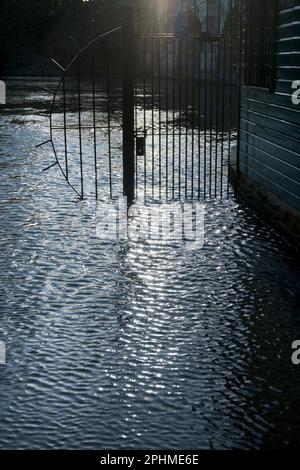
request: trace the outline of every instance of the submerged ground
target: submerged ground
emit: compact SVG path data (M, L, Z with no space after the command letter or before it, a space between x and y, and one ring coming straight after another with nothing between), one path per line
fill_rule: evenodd
M299 444L300 426L300 369L291 362L292 342L300 338L299 297L300 271L293 254L275 232L232 196L228 199L206 203L205 247L192 252L181 246L170 247L140 242L109 243L96 237L96 203L92 198L80 203L64 182L57 168L48 173L41 172L53 159L51 148L35 149L34 145L48 138L47 119L34 115L37 103L45 103L45 96L37 93L36 82L8 85L8 98L14 102L14 109L3 111L1 117L0 203L1 215L1 278L0 340L6 343L8 364L0 366L0 448L52 448L97 449L114 448L182 449L277 448Z

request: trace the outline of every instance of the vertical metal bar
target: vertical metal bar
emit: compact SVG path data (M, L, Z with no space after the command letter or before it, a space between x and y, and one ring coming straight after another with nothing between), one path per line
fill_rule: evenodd
M84 196L83 177L83 161L82 140L82 135L81 114L81 86L80 81L81 77L80 62L80 56L78 56L77 67L77 88L78 110L78 120L79 142L80 164L80 171L81 193L81 198L85 197Z
M151 111L152 117L152 198L154 198L155 176L155 146L154 125L154 110L155 106L154 93L154 75L155 71L154 64L155 66L154 56L155 52L154 41L154 31L152 31L151 42L151 58L152 56L151 65L152 63L151 70L151 93L152 107ZM152 29L154 30L154 22L153 25ZM153 14L153 22L154 20L154 12Z
M179 39L179 47L178 54L179 52L178 63L178 83L179 91L178 89L179 101L179 106L178 127L179 127L178 134L179 141L178 144L178 150L179 154L178 163L178 178L179 200L181 197L181 116L182 108L181 110L182 104L182 90L181 86L182 80L182 69L181 71L182 65L182 39Z
M247 27L248 35L248 44L249 48L248 53L249 61L249 65L248 69L249 73L249 84L252 85L255 83L255 55L254 51L255 31L255 26L253 25L254 7L252 10L250 7L250 0L247 1L248 11L247 17L248 19L248 23ZM251 10L251 15L250 13Z
M209 32L209 26L208 28L209 24L208 22L209 14L209 0L207 0L206 5L206 32Z
M147 150L146 139L147 127L146 106L146 53L146 39L144 36L143 41L143 109L144 130L145 144L144 165L144 198L146 201L147 193Z
M94 155L94 164L95 186L95 191L96 199L98 199L98 178L97 157L97 141L96 120L96 110L95 101L96 97L95 82L95 44L93 45L92 54L92 93L93 125L93 133Z
M202 44L199 39L198 49L199 48L198 52L199 56L198 75L198 199L200 199L201 195L201 129L202 103L202 99L201 95L202 87Z
M192 40L192 72L191 77L192 95L191 99L192 101L192 105L191 109L192 115L192 136L191 155L192 153L191 160L191 197L193 200L194 194L194 156L195 144L194 139L195 117L195 44L196 38L192 36L191 42Z
M172 91L173 113L173 129L172 142L173 146L172 151L172 198L174 201L175 193L175 102L176 96L175 92L176 84L176 50L175 45L176 47L176 40L174 36L172 42L173 40L172 55L173 56L172 65L173 70L172 77Z
M135 138L137 137L138 133L138 109L139 103L138 103L137 82L137 77L135 73L134 78L134 134ZM138 198L138 156L135 148L135 154L134 158L135 164L135 197ZM136 61L138 56L137 53L137 42L135 39L134 44L134 55Z
M66 109L66 94L65 81L65 77L64 75L62 80L63 96L63 106L64 126L64 139L65 159L65 165L66 177L67 181L69 180L68 173L68 154L67 135L67 128Z
M161 125L161 108L162 104L161 95L161 41L159 35L157 39L158 43L158 101L159 129L159 156L158 154L159 160L159 199L161 199L162 174L162 146Z
M238 93L237 106L237 135L236 158L236 180L238 180L240 176L240 136L241 114L241 88L242 83L241 79L242 57L242 45L241 43L243 27L243 16L242 1L240 0L239 32L239 36L238 47L239 47L238 54L239 59L238 68Z
M204 75L204 198L206 198L207 176L207 102L208 96L207 90L208 92L207 81L207 71L208 63L207 59L208 53L208 42L206 38L205 43L205 54Z
M260 9L256 0L255 5L255 16L256 20L255 25L256 30L255 39L255 43L256 69L256 78L255 82L260 84L260 71L259 54L260 36L261 32L260 21Z
M166 198L168 201L168 192L169 174L168 176L169 170L169 117L169 39L167 36L165 40L166 42ZM167 1L167 6L169 6L169 4Z
M265 35L262 47L263 74L266 78L267 82L269 83L270 74L270 70L268 65L269 63L269 52L268 54L269 49L270 29L270 25L268 20L267 23L266 27L267 31ZM269 1L265 1L262 6L263 12L263 16L264 18L268 18L269 12L269 8L270 6Z
M264 36L264 41L263 60L264 68L263 72L265 77L266 83L266 87L269 87L270 91L272 91L271 80L271 75L272 69L271 71L272 58L269 54L270 50L269 47L272 47L271 39L272 31L272 11L275 1L270 1L268 0L264 2L264 17L266 24L266 30ZM271 13L271 18L270 16Z
M167 36L170 30L170 0L167 0L166 3L166 30Z
M224 167L223 169L224 163L224 129L225 107L225 99L226 77L226 40L224 36L222 43L223 45L223 70L222 91L222 102L221 106L222 106L221 128L221 160L220 164L221 168L220 187L220 196L223 197L223 173Z
M213 140L213 86L214 58L214 42L212 41L210 45L211 49L210 60L210 133L209 154L209 196L211 199L212 193L212 158L213 144L212 146Z
M257 45L258 41L257 36L258 31L257 24L258 19L257 18L258 15L257 10L258 5L256 0L254 2L254 14L252 20L253 35L252 38L253 45L254 65L254 75L253 79L254 81L254 85L258 84L258 70ZM251 8L251 2L250 4L250 10ZM255 22L254 20L255 17Z
M108 145L109 167L109 176L110 194L110 198L112 198L112 165L111 144L111 90L110 83L111 85L110 79L111 81L110 72L110 40L111 39L107 38L107 111L108 133Z
M217 60L216 81L216 116L215 137L215 197L217 197L217 192L218 172L218 143L219 121L219 91L220 77L219 79L220 71L220 50L219 52L220 44L220 39L218 39L216 44L217 56Z
M230 37L230 67L229 72L230 70L229 77L229 122L228 143L228 153L227 184L227 197L229 197L230 184L229 181L231 158L231 152L232 130L232 100L233 88L232 77L233 55L232 51L233 45L233 40L231 35Z
M254 71L255 61L253 53L253 39L254 33L252 25L252 18L250 15L250 0L247 0L247 31L248 49L247 53L248 57L248 80L247 84L252 85L254 82Z
M134 146L134 36L133 15L131 7L125 7L124 12L122 32L123 56L123 190L129 204L133 202L134 198L134 155L135 151Z
M270 51L270 76L268 85L271 92L274 92L276 88L276 40L275 42L276 36L276 32L278 17L278 0L274 0L271 4L270 9L271 16L270 35L270 46L271 44Z
M245 82L247 85L251 85L251 76L250 72L251 66L251 46L250 48L251 40L250 33L251 29L251 25L249 11L249 0L245 0L246 4L245 9L246 9L245 14L245 22L246 26L245 37L246 42L245 46L246 58L245 56L246 64Z
M262 47L264 40L263 21L262 22L263 15L263 11L261 7L261 6L257 9L258 16L257 17L258 21L258 25L257 46L258 68L258 78L260 86L266 87L266 80L263 73L263 68L262 51Z
M187 200L188 188L188 138L189 116L189 39L190 38L186 37L185 41L186 43L185 54L186 68L185 66L186 74L185 80L186 82L185 92L186 98L185 96L186 100L185 112L186 116L185 131L185 197Z
M252 83L254 86L257 82L257 50L256 46L257 42L257 28L256 21L254 21L254 18L257 18L257 13L256 8L257 4L256 0L254 2L253 15L251 15L251 23L250 27L251 35L251 40L250 44L251 50L251 54L253 58L253 61L251 65L252 75ZM250 1L249 7L249 11L253 10L252 9L251 6L251 2Z

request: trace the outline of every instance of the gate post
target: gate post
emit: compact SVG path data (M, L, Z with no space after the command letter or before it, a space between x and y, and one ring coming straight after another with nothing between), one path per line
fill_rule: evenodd
M134 51L134 44L135 34L133 20L133 11L132 7L125 7L123 11L122 38L122 46L123 56L122 60L123 86L123 105L122 109L123 113L123 120L122 124L123 130L123 190L124 196L127 196L127 200L130 205L134 199L134 191L135 183L134 179L135 169L135 164L134 160L135 150L134 119L134 78L135 74L134 69L135 64Z

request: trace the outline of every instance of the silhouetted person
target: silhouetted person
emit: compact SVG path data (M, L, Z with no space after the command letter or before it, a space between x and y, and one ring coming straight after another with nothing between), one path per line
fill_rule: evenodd
M233 7L229 12L226 19L224 26L223 33L225 34L232 35L239 34L239 30L240 14L238 7Z
M194 13L196 12L189 12L187 16L187 21L188 31L191 36L197 36L201 33L202 29L202 26L199 17Z
M188 33L188 26L186 13L182 11L179 11L174 21L173 26L173 32L175 37L180 39L186 37Z

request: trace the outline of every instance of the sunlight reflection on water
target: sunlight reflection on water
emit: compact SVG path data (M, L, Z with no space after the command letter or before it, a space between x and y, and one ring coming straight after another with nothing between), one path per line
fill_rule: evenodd
M30 114L2 114L1 178L1 310L0 339L7 345L7 365L0 365L0 448L125 448L174 449L283 447L299 440L299 413L295 405L300 389L299 377L291 363L291 344L300 334L297 300L300 275L299 270L280 238L234 198L206 203L205 244L202 250L188 251L182 245L169 247L155 243L140 241L103 242L96 235L96 202L92 199L79 202L66 186L57 169L43 175L41 170L52 158L51 149L35 150L32 146L48 135L45 121L32 115L35 101L39 101L34 84L23 91Z

